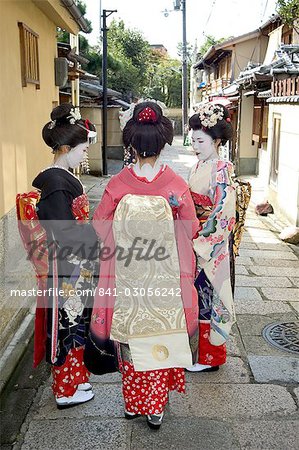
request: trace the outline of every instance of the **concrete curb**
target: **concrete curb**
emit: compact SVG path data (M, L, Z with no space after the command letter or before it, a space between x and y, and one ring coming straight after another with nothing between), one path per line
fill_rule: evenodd
M22 322L18 330L6 348L5 348L0 357L0 395L1 395L27 347L33 335L34 331L34 320L35 316L34 309L36 308L31 308L31 309Z

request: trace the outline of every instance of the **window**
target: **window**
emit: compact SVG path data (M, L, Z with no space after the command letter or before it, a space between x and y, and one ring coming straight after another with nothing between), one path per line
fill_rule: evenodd
M259 99L255 97L254 101L253 118L252 140L260 144L263 142L267 141L268 135L268 105L265 104L264 101Z
M21 61L22 86L26 87L28 83L35 84L37 89L41 88L40 87L39 69L38 50L38 34L31 30L28 26L21 22L18 23L20 35Z
M273 131L272 148L271 161L270 178L270 182L276 186L277 184L279 168L279 157L280 137L281 123L281 119L280 115L276 114L273 117Z

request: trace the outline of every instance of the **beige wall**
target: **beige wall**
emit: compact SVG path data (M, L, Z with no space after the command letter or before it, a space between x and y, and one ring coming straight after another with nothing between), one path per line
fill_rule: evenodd
M102 167L103 169L102 160L102 108L100 107L90 106L92 107L82 107L81 110L82 117L90 119L90 121L96 125L98 136L98 142L90 146L88 151L90 171L93 173L102 173ZM109 153L110 149L116 148L114 149L122 148L123 144L122 139L122 133L120 128L119 115L120 107L108 107L108 120L107 127L108 131L107 140L108 151L107 153L109 158Z
M242 100L241 113L241 117L240 148L240 158L257 158L257 143L252 144L252 134L253 118L253 114L254 96L245 97L243 93Z
M299 153L298 149L299 135L298 123L299 123L299 104L283 104L273 103L269 105L269 132L266 165L267 169L264 169L264 173L267 178L267 185L269 182L268 194L268 198L275 208L279 210L293 225L299 226ZM280 139L279 162L277 186L273 186L269 181L270 168L271 162L272 141L273 133L273 113L281 115L281 130Z
M238 78L240 73L247 65L249 61L258 64L262 64L264 59L267 47L268 40L268 36L260 36L255 38L239 43L232 47L233 54L232 57L232 61L235 61L234 68L234 79Z
M52 159L51 151L43 142L41 136L41 129L48 120L54 102L58 102L58 89L55 85L54 74L54 59L56 55L56 27L32 1L27 0L2 2L0 19L1 47L1 67L0 71L1 89L0 150L0 186L0 218L14 206L16 193L30 189L32 181L39 171L48 165ZM21 77L20 50L18 21L23 22L39 35L40 90L38 90L31 83L22 88Z

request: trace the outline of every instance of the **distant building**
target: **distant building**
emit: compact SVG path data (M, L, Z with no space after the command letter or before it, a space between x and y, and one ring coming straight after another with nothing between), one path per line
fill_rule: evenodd
M166 56L168 55L168 51L167 50L164 46L163 44L153 44L155 45L150 45L150 47L153 51L158 53L162 55L162 56Z

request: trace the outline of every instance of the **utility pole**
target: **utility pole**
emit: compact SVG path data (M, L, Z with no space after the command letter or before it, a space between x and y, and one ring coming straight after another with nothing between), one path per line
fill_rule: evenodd
M183 121L182 119L183 129L183 142L185 143L188 133L188 79L187 56L187 45L186 22L186 0L181 0L182 8L183 33L182 52L182 115Z
M102 127L103 132L102 135L102 151L103 171L103 175L106 176L108 175L107 164L107 134L108 112L108 107L107 84L107 31L108 31L106 19L117 10L103 10L102 16L103 20L102 24L103 24L102 30L103 34L103 39L102 62L102 80L103 92Z
M187 128L188 120L188 78L187 55L187 44L186 21L186 0L174 0L174 11L182 11L182 122L183 142L185 143L188 133L188 126ZM168 13L167 9L164 14Z

